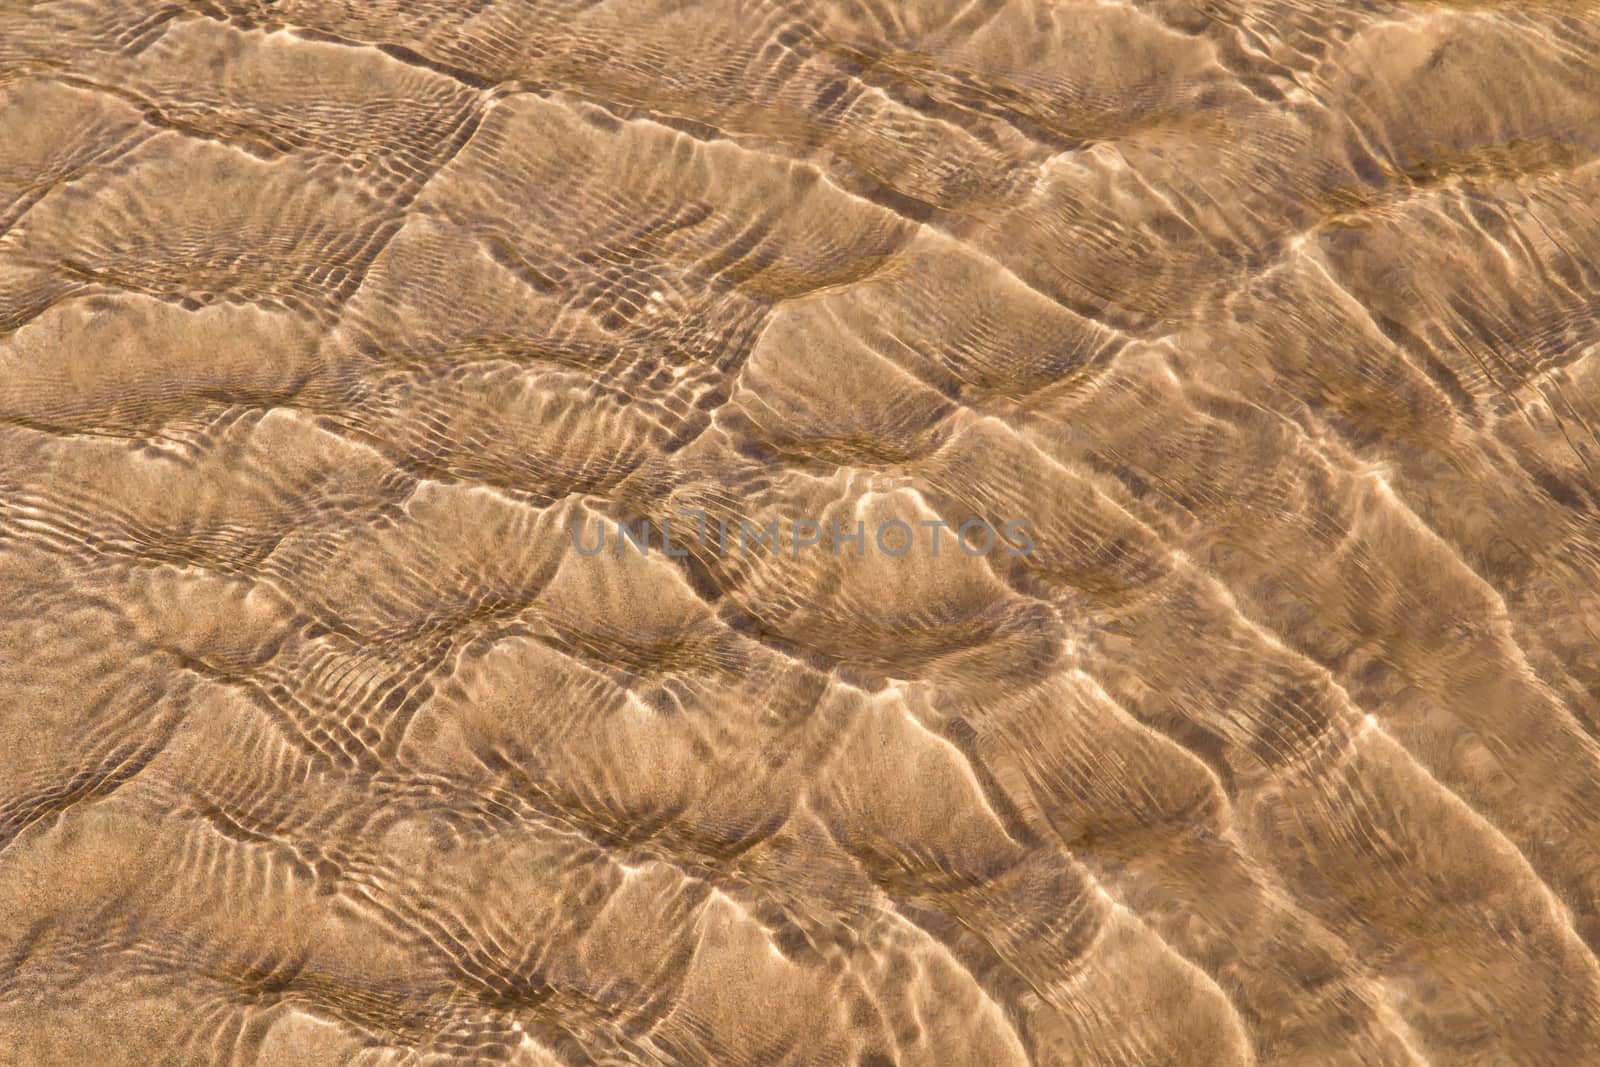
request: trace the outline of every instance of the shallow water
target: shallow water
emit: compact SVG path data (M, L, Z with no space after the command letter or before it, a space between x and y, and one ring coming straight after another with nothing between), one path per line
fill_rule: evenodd
M0 0L0 1064L340 1065L1587 1065L1600 1049L1600 368L1600 5L1204 0L660 3Z

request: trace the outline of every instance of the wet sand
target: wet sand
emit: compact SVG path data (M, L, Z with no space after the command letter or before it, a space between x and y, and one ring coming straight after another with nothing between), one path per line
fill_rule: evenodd
M11 1065L1084 1065L1585 1065L1600 1061L1600 322L1600 5L1206 0L662 3L11 0L0 3L0 1063ZM747 550L688 533L712 529L779 533ZM947 540L964 527L1003 532L986 553Z

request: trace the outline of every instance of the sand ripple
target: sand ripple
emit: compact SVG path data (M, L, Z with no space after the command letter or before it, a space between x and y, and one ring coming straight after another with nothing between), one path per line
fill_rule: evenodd
M0 4L0 1063L14 1064L1281 1065L1583 1065L1600 1050L1600 362L1600 8L1583 0L1465 3L1187 0L629 4L485 0L16 0ZM828 535L810 549L579 552L572 530L687 528L692 513L715 528L1029 523L1032 552L860 552Z

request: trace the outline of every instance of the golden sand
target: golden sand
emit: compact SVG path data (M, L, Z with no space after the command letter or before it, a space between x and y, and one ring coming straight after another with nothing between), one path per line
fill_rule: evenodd
M649 3L518 0L0 0L0 1065L633 1065L1502 1067L1600 1064L1600 311L1600 6L1579 0L1448 4L1378 0L779 0ZM709 529L779 533L751 547L690 534ZM668 540L617 550L621 528Z

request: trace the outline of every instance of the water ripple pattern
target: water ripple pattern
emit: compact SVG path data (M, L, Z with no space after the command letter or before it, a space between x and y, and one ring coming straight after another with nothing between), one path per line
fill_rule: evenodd
M1600 3L1569 0L0 0L0 1064L22 1067L405 1067L647 1065L698 1067L1580 1067L1600 1063L1600 59ZM967 540L1020 521L1029 536L972 552Z

